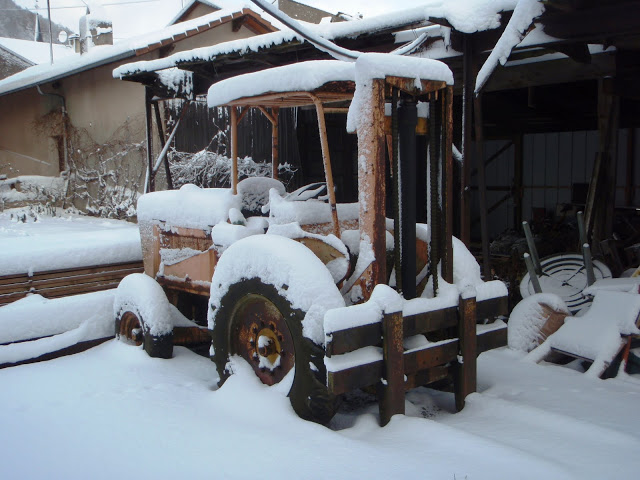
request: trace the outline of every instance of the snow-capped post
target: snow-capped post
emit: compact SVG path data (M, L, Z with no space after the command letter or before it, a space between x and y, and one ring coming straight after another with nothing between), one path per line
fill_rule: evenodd
M379 407L380 417L380 425L385 426L394 414L405 414L405 397L403 331L403 317L402 310L392 312L385 312L382 320L383 346L384 378L380 386L381 390Z
M459 318L458 328L459 348L458 363L456 371L457 379L455 383L455 400L456 410L459 411L463 409L466 396L476 391L477 387L477 360L478 350L477 345L476 324L477 312L475 291L469 289L461 294L459 302Z

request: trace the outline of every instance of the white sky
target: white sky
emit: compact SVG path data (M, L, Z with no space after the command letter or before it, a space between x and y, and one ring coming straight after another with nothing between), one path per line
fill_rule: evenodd
M113 22L114 30L114 36L116 40L134 36L158 29L167 24L188 0L100 0ZM350 0L346 2L342 0L305 0L301 2L333 13L342 12L354 15L361 13L367 16L383 13L403 8L408 8L425 2L425 0L403 0L401 4L384 0ZM83 2L90 3L91 0L50 0L52 19L57 22L77 32L79 18L84 15L86 8ZM47 14L47 0L14 0L18 5L30 9L39 9L45 18Z

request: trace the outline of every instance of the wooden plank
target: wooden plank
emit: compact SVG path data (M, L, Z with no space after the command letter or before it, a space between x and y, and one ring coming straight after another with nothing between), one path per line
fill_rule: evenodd
M329 357L354 351L361 348L380 345L383 334L381 323L377 322L348 329L332 332L330 341L326 346L326 356ZM407 337L432 332L457 325L457 306L447 308L404 317L403 330L403 336Z
M403 321L402 312L400 311L385 315L382 322L383 334L383 350L384 376L385 382L380 386L381 392L379 403L380 423L382 427L388 423L393 415L405 413L404 403L405 399L403 352Z
M405 352L404 361L405 374L410 375L422 370L438 366L443 365L456 359L458 353L459 343L457 339L452 339L438 343L432 346L428 346L422 349L413 351Z
M502 347L507 345L507 327L505 326L502 328L477 333L477 355L489 350Z
M72 275L81 275L100 272L131 268L137 268L141 266L143 262L137 261L132 262L127 262L112 264L105 264L86 267L60 269L37 272L30 276L26 274L9 275L0 277L0 284L3 284L5 279L9 284L13 278L24 278L28 280L36 280L48 278L56 278L67 274Z
M450 374L450 366L438 366L419 371L414 374L407 375L407 380L405 383L405 388L407 391L420 386L424 386L439 381L446 379Z
M447 308L404 317L404 336L408 337L420 334L424 334L438 330L455 326L457 325L457 306Z
M340 354L348 353L367 346L375 346L380 345L382 336L382 326L380 322L370 324L361 326L354 328L336 331L331 333L331 341L327 343L325 353L327 357Z
M477 321L481 321L485 319L494 319L498 316L507 316L509 311L508 308L508 296L503 296L484 300L476 303L476 315Z
M383 376L384 363L382 359L378 361L353 367L335 372L327 372L328 387L330 392L336 395L348 392L359 388L363 388L377 384ZM417 350L405 352L403 358L405 376L414 375L419 371L443 365L456 359L458 352L458 342L456 338L451 340Z
M327 371L327 384L329 392L335 395L346 393L356 389L363 388L377 384L382 377L383 371L383 360L374 362L335 372Z

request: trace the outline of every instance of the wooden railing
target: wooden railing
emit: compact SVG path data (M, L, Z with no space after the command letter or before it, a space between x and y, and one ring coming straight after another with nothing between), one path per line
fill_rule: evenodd
M141 261L123 263L98 265L94 266L38 272L31 275L25 273L14 275L0 276L0 306L13 302L24 297L29 293L36 293L48 298L54 298L115 288L127 274L144 272L143 265Z
M493 322L497 317L508 315L507 297L503 296L477 302L475 297L464 298L460 296L458 304L405 316L400 309L381 312L380 316L363 324L344 329L328 330L325 321L327 381L330 392L337 395L349 392L353 390L377 385L381 425L387 424L393 414L404 413L405 391L415 387L449 379L453 381L456 409L463 409L465 397L476 390L476 357L481 353L507 344L506 324L502 322L477 326L478 319ZM405 349L405 339L425 334L423 339L417 337L420 346ZM348 318L352 307L345 307L340 314Z

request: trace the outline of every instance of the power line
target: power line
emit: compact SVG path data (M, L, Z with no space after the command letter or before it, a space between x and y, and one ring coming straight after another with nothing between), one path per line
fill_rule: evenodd
M130 1L111 3L105 3L101 6L115 6L136 4L151 3L155 3L161 0L134 0ZM40 12L44 8L0 8L0 11L21 11L25 10L33 12ZM63 9L67 9L86 8L86 5L78 5L74 6L69 6L51 7L51 10Z

